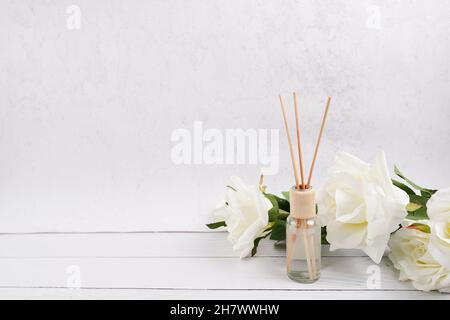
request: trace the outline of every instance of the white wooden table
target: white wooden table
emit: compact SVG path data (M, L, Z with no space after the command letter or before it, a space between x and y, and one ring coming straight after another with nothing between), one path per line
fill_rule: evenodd
M305 299L309 298L344 299L450 299L449 295L418 292L407 282L398 282L398 275L387 258L382 261L377 269L368 257L357 251L330 252L324 246L322 278L314 284L304 285L290 281L285 274L283 249L274 247L272 241L265 241L261 244L258 256L250 259L241 260L234 255L226 239L226 234L221 232L145 232L141 233L52 233L30 234L0 234L0 298L101 299ZM374 270L381 276L379 285L368 280Z

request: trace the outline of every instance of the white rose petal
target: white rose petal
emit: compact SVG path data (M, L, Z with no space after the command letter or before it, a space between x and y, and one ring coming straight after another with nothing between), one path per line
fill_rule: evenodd
M389 246L391 250L389 257L393 263L395 268L400 271L399 280L411 280L413 285L416 289L425 291L436 290L443 292L450 292L450 269L443 266L432 257L427 249L429 245L430 238L430 234L410 228L402 228L395 233L391 238L389 242Z
M330 249L334 250L342 248L355 248L363 250L374 262L379 263L386 248L390 233L396 230L406 215L405 205L409 202L407 195L394 188L389 175L384 152L378 154L373 164L368 164L349 154L344 152L337 154L334 166L328 171L328 179L319 194L318 202L319 214L319 220L327 229L327 239L330 244Z
M427 204L427 212L430 219L431 233L430 241L428 249L430 253L440 264L445 266L450 269L450 188L440 190L433 195Z
M263 195L258 186L247 186L239 177L232 177L229 189L224 199L212 213L215 221L225 221L227 231L229 232L228 239L233 245L233 250L238 253L241 258L249 256L253 248L254 240L262 235L268 223L268 212L272 206L269 200Z

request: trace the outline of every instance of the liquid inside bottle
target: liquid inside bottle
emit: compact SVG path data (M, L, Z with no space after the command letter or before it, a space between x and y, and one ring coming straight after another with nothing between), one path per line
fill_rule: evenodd
M315 218L305 219L299 219L289 216L287 220L286 235L287 263L287 274L289 278L295 281L303 283L311 283L315 281L320 277L321 263L321 228L317 223Z

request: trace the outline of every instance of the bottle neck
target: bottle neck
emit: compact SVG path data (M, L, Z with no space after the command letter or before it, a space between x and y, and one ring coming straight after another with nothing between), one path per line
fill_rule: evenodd
M306 226L309 227L317 226L317 216L315 215L312 217L304 219L302 218L298 218L292 215L289 215L288 219L288 223L291 225L295 225L298 227Z

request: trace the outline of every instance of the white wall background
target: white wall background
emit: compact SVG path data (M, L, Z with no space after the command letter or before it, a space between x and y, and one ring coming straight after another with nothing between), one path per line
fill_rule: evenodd
M335 152L344 149L369 161L380 147L386 151L390 165L397 163L410 177L427 186L439 187L450 186L450 31L450 3L446 1L358 1L158 0L132 0L12 1L0 0L0 232L57 231L202 230L209 211L221 194L230 174L237 174L254 183L258 181L259 165L174 165L171 160L171 133L178 128L192 129L194 120L202 120L205 128L266 128L283 129L276 95L281 92L288 97L295 88L301 95L306 156L310 158L326 95L333 95L332 111L317 166L316 185L320 184ZM280 172L265 180L274 193L283 190L293 184L284 132L280 131ZM68 9L73 4L81 9L81 29L67 29Z

